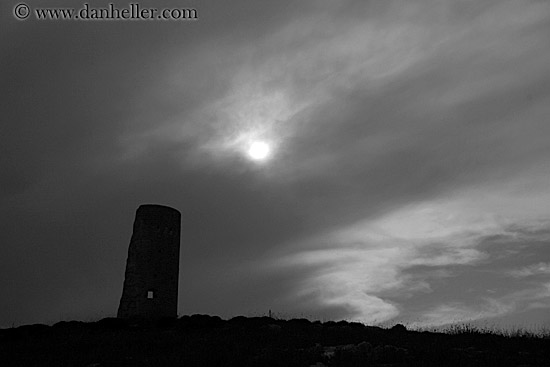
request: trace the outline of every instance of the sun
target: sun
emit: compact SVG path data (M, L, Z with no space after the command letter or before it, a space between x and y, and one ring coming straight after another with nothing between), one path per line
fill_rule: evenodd
M270 145L263 141L253 141L248 148L247 153L249 158L256 161L263 161L269 158L271 151Z

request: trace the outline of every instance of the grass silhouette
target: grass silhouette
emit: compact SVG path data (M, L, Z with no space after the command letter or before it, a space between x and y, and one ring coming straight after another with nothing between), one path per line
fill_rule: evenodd
M236 317L229 320L207 315L191 315L176 319L151 322L126 321L114 318L106 318L95 322L63 321L53 325L29 325L0 330L0 360L2 366L80 366L93 367L118 366L351 366L550 366L550 333L546 330L536 334L525 330L507 331L480 328L467 324L453 325L442 331L408 330L402 325L384 328L343 321L311 321L305 318L284 320L271 317Z

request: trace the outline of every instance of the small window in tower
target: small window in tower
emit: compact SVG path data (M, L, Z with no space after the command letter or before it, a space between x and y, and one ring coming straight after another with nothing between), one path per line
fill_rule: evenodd
M154 292L152 291L148 291L147 294L147 299L153 299L154 297Z

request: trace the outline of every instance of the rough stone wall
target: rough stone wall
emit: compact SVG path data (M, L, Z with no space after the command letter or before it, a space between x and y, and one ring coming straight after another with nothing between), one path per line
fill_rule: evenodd
M181 215L178 210L165 206L148 204L140 206L137 210L133 228L133 232L129 246L123 290L117 316L121 318L152 318L177 317L178 282L179 266ZM148 292L153 292L153 298L148 298Z

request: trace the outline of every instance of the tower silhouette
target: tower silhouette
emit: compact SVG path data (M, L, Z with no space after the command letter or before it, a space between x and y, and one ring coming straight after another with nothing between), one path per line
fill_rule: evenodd
M136 212L132 235L129 247L122 295L117 315L120 318L139 318L152 319L170 317L177 317L178 284L179 266L181 214L178 210L163 205L146 204L139 207Z

